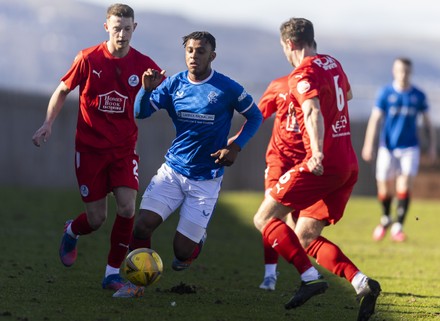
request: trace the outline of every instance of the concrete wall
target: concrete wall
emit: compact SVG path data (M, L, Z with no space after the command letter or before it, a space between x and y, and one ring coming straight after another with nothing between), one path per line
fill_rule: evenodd
M0 186L53 187L76 187L76 179L74 173L74 139L77 114L78 109L76 95L72 94L54 124L52 135L48 142L38 149L33 145L31 139L35 131L43 123L49 98L47 95L35 95L16 92L0 91L1 96L0 109L1 114L0 123ZM163 161L163 157L174 136L174 127L165 112L158 112L149 119L139 122L139 138L137 150L141 158L139 171L142 191ZM239 155L237 162L231 167L226 169L223 188L230 190L263 190L264 156L267 143L271 133L272 121L267 120L253 139ZM360 160L359 163L361 167L359 181L355 189L354 193L358 195L374 195L376 190L374 176L373 167ZM366 126L365 122L352 123L352 131L353 143L358 156L362 145ZM232 132L239 128L244 119L241 115L235 114Z

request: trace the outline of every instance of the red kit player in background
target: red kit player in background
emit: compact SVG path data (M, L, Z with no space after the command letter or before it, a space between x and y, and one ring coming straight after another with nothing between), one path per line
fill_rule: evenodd
M281 43L285 56L294 68L288 79L290 96L301 133L306 155L302 162L286 171L263 201L254 218L255 225L262 234L266 243L270 244L287 261L295 266L301 277L301 287L285 305L285 309L291 309L300 306L312 297L326 291L328 284L309 260L308 255L316 259L320 265L351 282L360 302L358 321L367 321L374 312L377 298L381 290L378 282L367 277L345 256L338 246L320 235L326 225L337 223L342 217L358 175L358 165L356 156L351 143L348 109L348 101L352 96L349 82L339 62L333 57L316 53L313 24L309 20L301 18L292 18L281 25ZM292 211L296 220L294 231L283 221Z
M77 257L77 240L79 236L89 234L99 229L107 219L107 195L112 192L116 201L116 215L111 234L111 244L104 278L101 285L105 289L118 290L125 282L119 277L119 268L125 257L132 232L138 183L138 164L139 158L135 151L138 132L134 117L134 103L135 97L141 86L142 73L149 68L161 70L153 60L139 52L130 46L132 35L137 25L134 21L134 10L125 4L113 4L108 9L104 27L110 38L99 45L79 51L70 69L65 75L49 101L45 122L33 135L33 143L37 146L50 137L53 123L61 110L68 94L78 86L80 99L75 142L75 166L78 184L82 199L85 205L85 211L72 220L66 222L59 253L62 263L68 267L74 264Z

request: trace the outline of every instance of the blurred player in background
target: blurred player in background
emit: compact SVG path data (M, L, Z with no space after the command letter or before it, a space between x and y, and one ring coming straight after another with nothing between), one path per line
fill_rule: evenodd
M34 145L39 146L50 137L53 123L61 110L68 94L78 86L80 99L75 144L75 162L77 179L82 199L86 210L74 219L66 222L59 253L62 263L69 268L77 259L77 240L79 236L89 234L99 229L107 218L107 195L112 192L116 201L116 216L111 234L109 255L102 285L104 289L118 290L124 283L119 274L119 268L126 255L133 227L136 197L138 188L138 164L139 158L135 151L138 131L134 116L134 99L141 85L141 78L144 71L149 68L160 70L156 63L130 46L132 35L137 25L134 21L134 10L125 4L115 4L108 7L106 20L104 27L110 39L98 45L79 52L70 69L65 75L49 101L46 118L41 128L37 130L33 137Z
M352 97L350 85L340 63L332 56L316 54L313 25L309 20L301 18L292 18L281 25L281 44L287 59L294 68L288 79L290 95L303 140L306 156L302 162L286 171L263 201L254 218L255 225L260 231L267 242L288 262L295 266L301 277L301 286L285 305L286 310L300 306L312 297L327 291L328 284L309 260L308 255L312 256L322 266L351 282L360 302L358 321L367 321L374 312L376 302L381 290L378 282L367 277L345 256L338 246L320 235L326 225L337 223L342 217L358 175L358 163L351 141L348 102ZM283 220L293 211L296 219L295 231L291 229Z
M424 127L429 135L429 141L428 154L430 162L434 163L437 155L436 150L436 135L429 116L426 96L421 90L411 84L412 64L411 60L407 58L396 58L392 66L393 82L381 89L376 100L376 104L372 111L367 127L364 144L362 151L362 156L365 161L370 162L374 159L375 150L374 146L376 137L380 135L377 154L376 167L376 177L378 198L382 206L382 216L379 225L373 230L373 239L378 241L383 239L389 226L392 240L399 242L405 241L406 236L402 229L408 210L415 177L418 172L420 157L420 149L418 136L417 119L421 115ZM391 216L391 209L393 198L397 197L397 218L394 224Z
M207 227L212 216L218 199L225 166L231 166L241 150L258 129L262 121L262 115L252 98L237 82L212 69L211 64L216 56L216 40L209 32L193 32L183 38L187 70L166 79L160 86L156 88L164 74L150 68L143 76L143 85L136 99L135 109L138 118L144 118L161 109L166 110L171 118L176 129L176 136L166 154L165 161L151 181L144 193L135 225L130 250L138 248L151 248L152 233L174 212L180 208L180 217L173 243L175 257L171 267L178 272L187 269L198 256L206 236ZM226 143L235 110L247 118L243 129L234 142ZM144 288L128 283L115 293L113 297L136 297L144 295Z

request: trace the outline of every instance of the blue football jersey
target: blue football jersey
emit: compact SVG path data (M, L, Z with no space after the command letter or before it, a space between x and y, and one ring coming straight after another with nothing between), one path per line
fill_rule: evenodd
M241 85L224 75L213 70L210 76L202 82L193 82L188 79L188 71L181 72L165 79L156 89L151 92L149 103L149 109L143 117L147 117L156 110L165 109L171 118L176 129L176 136L166 154L165 158L168 165L175 170L190 179L199 180L211 179L223 175L224 167L215 163L215 159L209 155L227 146L227 140L231 125L231 121L235 110L242 114L253 108L259 111L252 98Z
M422 113L428 110L428 106L426 97L424 93L415 87L412 87L405 91L398 91L390 84L381 90L376 100L376 105L384 114L384 120L383 127L381 132L380 141L381 146L384 146L391 150L398 148L402 148L418 146L417 123L417 116Z

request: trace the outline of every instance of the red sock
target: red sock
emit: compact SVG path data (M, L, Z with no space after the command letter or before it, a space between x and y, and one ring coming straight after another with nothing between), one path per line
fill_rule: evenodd
M270 245L288 262L293 264L300 274L301 274L313 266L312 265L306 253L302 247L294 231L281 220L273 217L266 225L262 232L263 236Z
M122 262L126 256L130 241L132 233L134 221L134 217L128 218L116 215L111 234L111 245L108 257L108 265L115 268L119 268Z
M267 264L277 264L279 256L276 250L273 249L270 243L268 243L266 238L264 236L263 239L263 243L264 259L264 263Z
M72 232L76 235L86 235L91 233L95 230L91 228L87 219L87 217L86 213L80 213L77 218L72 221L71 228Z
M312 242L306 249L307 254L315 258L317 263L330 271L336 275L346 278L350 282L359 270L345 255L338 246L321 236L320 236Z

